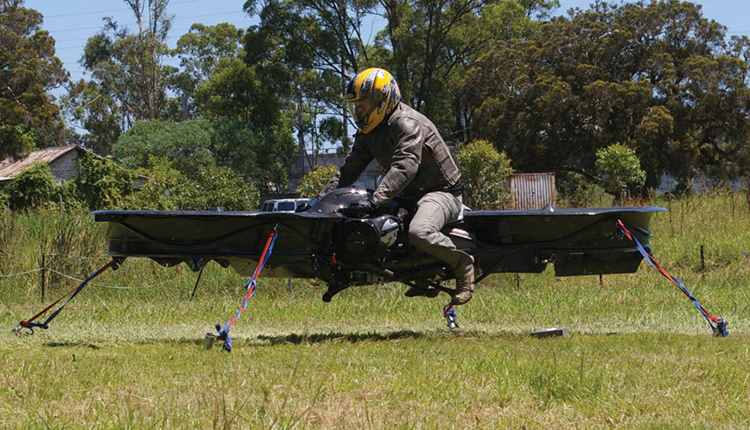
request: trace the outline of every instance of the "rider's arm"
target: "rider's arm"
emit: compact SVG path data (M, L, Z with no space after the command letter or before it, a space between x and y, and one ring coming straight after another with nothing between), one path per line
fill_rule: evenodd
M394 151L390 167L373 195L373 203L377 205L385 201L398 196L416 176L420 165L424 140L423 132L416 120L406 117L401 117L395 123L390 125L395 131L398 141Z
M368 165L373 158L365 143L357 139L353 145L351 151L347 156L343 165L325 188L324 193L329 192L337 188L350 186L355 182Z

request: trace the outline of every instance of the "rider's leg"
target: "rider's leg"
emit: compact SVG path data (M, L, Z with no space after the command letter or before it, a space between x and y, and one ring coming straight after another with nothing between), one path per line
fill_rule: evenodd
M456 294L453 299L453 304L464 304L471 299L474 287L474 278L473 257L465 252L458 250L452 240L441 232L445 225L457 221L461 212L462 204L461 200L452 194L445 192L433 192L427 194L420 199L417 205L417 210L409 226L409 241L419 250L431 255L447 264L456 277Z

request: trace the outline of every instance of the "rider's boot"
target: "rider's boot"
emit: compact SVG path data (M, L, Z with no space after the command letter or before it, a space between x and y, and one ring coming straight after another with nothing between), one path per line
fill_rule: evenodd
M465 257L461 259L460 263L454 270L454 274L456 278L456 290L451 302L451 305L463 305L470 301L472 297L475 285L474 268L474 258L470 255L464 253Z

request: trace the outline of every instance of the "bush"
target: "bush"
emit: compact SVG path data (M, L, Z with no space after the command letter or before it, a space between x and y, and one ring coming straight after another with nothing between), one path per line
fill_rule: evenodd
M201 168L195 182L194 189L197 193L191 203L195 208L221 208L225 210L252 210L257 208L259 204L259 194L254 185L246 181L230 168L225 167Z
M61 202L67 207L85 208L86 206L80 197L75 180L68 180L57 186L57 193L58 197L54 200L56 204Z
M216 121L197 119L179 122L155 120L138 122L119 138L113 149L114 158L131 169L150 167L150 157L155 156L169 160L172 167L191 179L195 179L201 175L201 171L213 170L216 166L230 167L244 178L253 182L256 188L280 189L285 188L287 181L287 172L294 160L296 144L289 131L292 127L284 122L268 127L259 127L251 126L244 120L223 118Z
M586 207L611 206L611 196L594 180L589 179L579 173L569 172L564 172L557 176L557 183L562 201L560 206L575 207Z
M479 209L501 208L509 204L511 199L508 183L508 179L512 173L511 162L504 152L498 152L487 140L476 140L460 148L458 152L458 163L461 169L464 188L464 203L472 208Z
M645 183L646 175L635 152L631 149L621 144L616 144L597 150L595 166L597 173L600 177L605 190L615 196L615 204L621 204L628 191L641 186Z
M46 163L37 163L30 168L13 179L8 186L7 190L9 207L14 210L23 210L41 207L55 201L59 196L59 190L49 167Z
M325 165L323 166L319 166L304 175L298 187L298 191L301 197L315 197L324 190L338 172L338 168L334 165Z
M147 177L145 184L141 189L128 196L123 203L123 207L136 209L169 210L175 210L179 206L180 194L187 184L187 180L184 175L173 167L167 159L158 157L151 157L149 161L150 166L146 168L137 169L137 174Z
M129 171L119 166L110 160L98 157L88 152L83 151L79 160L79 173L75 181L75 189L78 196L90 209L112 208L120 206L124 200L132 191L132 183L135 177ZM73 198L73 190L64 190L69 194L64 197Z
M226 210L247 210L258 208L259 194L254 186L246 182L231 169L224 167L202 168L198 171L195 178L189 178L179 171L166 159L152 156L149 168L140 170L140 173L149 178L142 189L130 195L124 203L126 207L133 208L163 210L196 210L216 208L220 207Z

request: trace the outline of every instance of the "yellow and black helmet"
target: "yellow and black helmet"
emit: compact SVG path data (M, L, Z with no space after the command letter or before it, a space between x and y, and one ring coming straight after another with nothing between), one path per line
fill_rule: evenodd
M357 127L361 133L366 134L375 129L396 107L401 100L401 95L397 82L389 72L381 68L368 68L355 76L347 85L345 96L345 100L353 105L353 114Z

